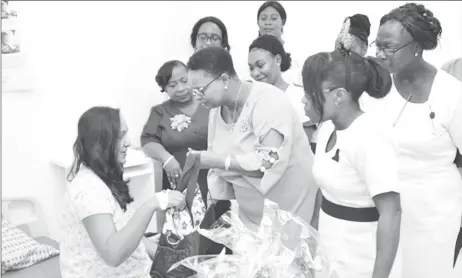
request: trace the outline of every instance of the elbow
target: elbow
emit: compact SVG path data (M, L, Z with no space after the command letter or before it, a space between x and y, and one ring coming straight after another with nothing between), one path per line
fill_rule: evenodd
M104 252L99 252L99 254L103 261L109 266L114 268L120 266L126 259L122 251L116 250L112 250L109 248L105 248L107 249L102 251Z

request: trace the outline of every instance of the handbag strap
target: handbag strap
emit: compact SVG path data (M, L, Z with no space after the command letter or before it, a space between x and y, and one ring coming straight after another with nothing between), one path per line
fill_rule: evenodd
M178 182L177 189L182 193L186 188L186 199L185 197L186 206L190 215L192 223L195 223L193 218L191 209L196 190L197 184L200 168L200 155L188 155L186 159L185 164L183 169L183 173Z

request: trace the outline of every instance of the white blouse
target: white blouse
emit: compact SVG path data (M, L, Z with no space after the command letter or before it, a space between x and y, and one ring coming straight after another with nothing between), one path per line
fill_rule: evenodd
M381 124L374 118L366 113L358 117L347 129L336 131L337 138L334 147L326 152L327 143L335 128L332 122L324 122L319 129L313 169L313 174L325 198L334 203L350 207L375 207L372 197L379 194L389 192L399 192L397 188L397 155L398 147L390 129L377 128Z

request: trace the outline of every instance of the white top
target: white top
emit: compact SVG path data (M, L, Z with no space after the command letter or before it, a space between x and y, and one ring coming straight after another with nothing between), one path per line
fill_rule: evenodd
M304 104L302 103L302 99L304 95L304 89L291 83L288 87L285 92L293 106L301 122L304 123L311 120L310 119L305 113L304 106Z
M330 151L326 152L327 143L336 126L330 121L323 123L320 127L317 139L317 144L313 168L313 174L325 198L334 203L350 207L375 207L372 197L387 192L398 192L397 171L397 145L390 130L376 128L381 125L376 119L367 114L361 114L347 129L338 131L336 144ZM338 162L333 159L336 154L338 149Z
M108 277L115 278L150 278L149 272L152 264L142 241L131 256L123 263L117 267L112 267L106 264L97 252L82 222L86 217L98 214L112 214L116 228L119 230L123 228L131 217L134 211L129 205L126 212L124 213L106 185L99 177L90 170L82 166L79 172L72 182L69 183L63 202L62 215L62 224L61 228L63 237L60 241L60 257L61 273L63 278L104 278Z
M363 110L370 111L380 117L391 126L396 122L393 128L397 136L400 147L399 160L400 182L424 182L441 184L444 180L453 185L452 188L462 189L462 181L454 163L457 147L462 150L462 83L442 70L437 71L428 101L424 103L414 103L408 102L398 120L398 116L405 105L406 101L393 86L391 91L384 99L373 99L369 97L360 100ZM435 117L431 119L429 115L433 112Z

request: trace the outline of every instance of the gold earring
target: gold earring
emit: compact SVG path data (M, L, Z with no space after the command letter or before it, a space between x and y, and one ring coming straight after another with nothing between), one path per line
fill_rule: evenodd
M416 57L419 55L417 51L415 54L415 58Z

